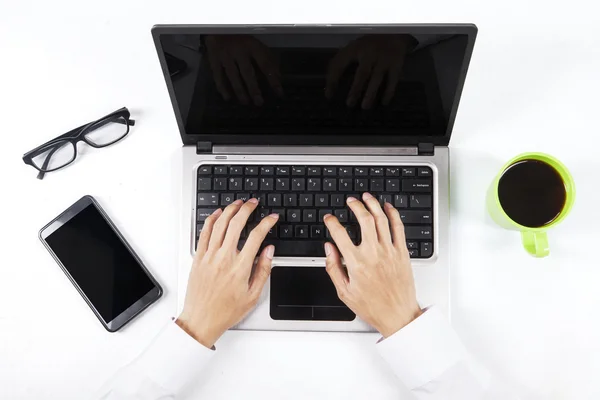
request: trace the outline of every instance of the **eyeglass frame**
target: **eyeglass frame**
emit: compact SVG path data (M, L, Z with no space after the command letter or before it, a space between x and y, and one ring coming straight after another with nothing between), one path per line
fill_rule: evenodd
M129 132L129 127L135 125L135 120L131 119L129 110L125 107L121 108L99 119L83 125L57 137L25 153L22 158L25 164L32 166L39 171L37 178L42 179L46 173L55 171L63 168L74 162L77 157L77 143L82 141L94 148L101 148L109 146L121 140L127 136ZM56 168L50 169L39 167L33 162L33 158L43 153L41 150L48 151L52 146L64 142L70 142L74 149L73 158L65 164ZM116 123L125 124L127 128L126 132L119 138L103 145L96 144L85 138L85 135L109 123ZM63 146L54 146L44 161L44 165L47 165L55 151ZM123 117L124 121L118 118Z

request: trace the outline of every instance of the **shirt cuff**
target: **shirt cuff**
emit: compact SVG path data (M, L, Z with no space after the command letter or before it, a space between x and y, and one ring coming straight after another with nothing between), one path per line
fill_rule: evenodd
M198 373L206 366L213 355L214 351L205 347L190 336L173 321L163 328L143 354L141 354L136 363L144 370L147 376L169 392L174 394L181 393L190 381L198 377Z
M447 319L437 307L431 307L416 319L399 331L378 343L376 347L381 355L388 363L401 381L411 390L422 386L440 376L448 369L465 359L467 355L466 351L460 340L450 325Z

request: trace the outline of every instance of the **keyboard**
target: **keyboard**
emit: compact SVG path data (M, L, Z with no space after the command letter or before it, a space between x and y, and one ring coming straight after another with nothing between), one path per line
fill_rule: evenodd
M275 244L275 256L288 257L325 257L323 244L331 238L323 222L323 216L327 214L335 215L344 227L355 244L361 243L360 225L346 203L347 197L354 197L360 200L363 192L370 191L381 203L388 202L398 209L405 227L406 244L411 258L430 258L433 253L433 171L427 166L396 166L272 165L203 164L198 167L197 174L196 224L195 235L197 241L206 219L215 209L224 207L238 199L247 200L253 197L259 199L259 206L251 216L241 236L238 248L242 248L251 230L265 217L276 212L280 217L278 223L269 233L263 245Z

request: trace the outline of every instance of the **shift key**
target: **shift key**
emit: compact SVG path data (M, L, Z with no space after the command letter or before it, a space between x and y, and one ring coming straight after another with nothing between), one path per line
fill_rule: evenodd
M432 184L431 180L419 179L403 179L402 182L402 192L432 192Z
M405 235L407 240L428 239L432 239L432 228L429 226L405 226Z

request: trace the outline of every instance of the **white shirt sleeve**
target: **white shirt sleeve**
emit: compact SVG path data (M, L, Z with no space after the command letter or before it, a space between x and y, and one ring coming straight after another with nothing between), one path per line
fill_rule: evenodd
M446 318L437 308L431 307L415 320L385 340L380 340L376 346L380 354L389 364L397 376L418 400L492 400L505 400L518 399L515 393L509 392L506 387L496 384L487 371L483 371L470 357Z
M119 371L107 382L93 398L101 400L120 400L125 399L148 400L163 400L179 398L185 392L187 385L197 377L208 363L214 352L199 343L185 332L174 322L169 322L160 332L149 346L139 357Z

